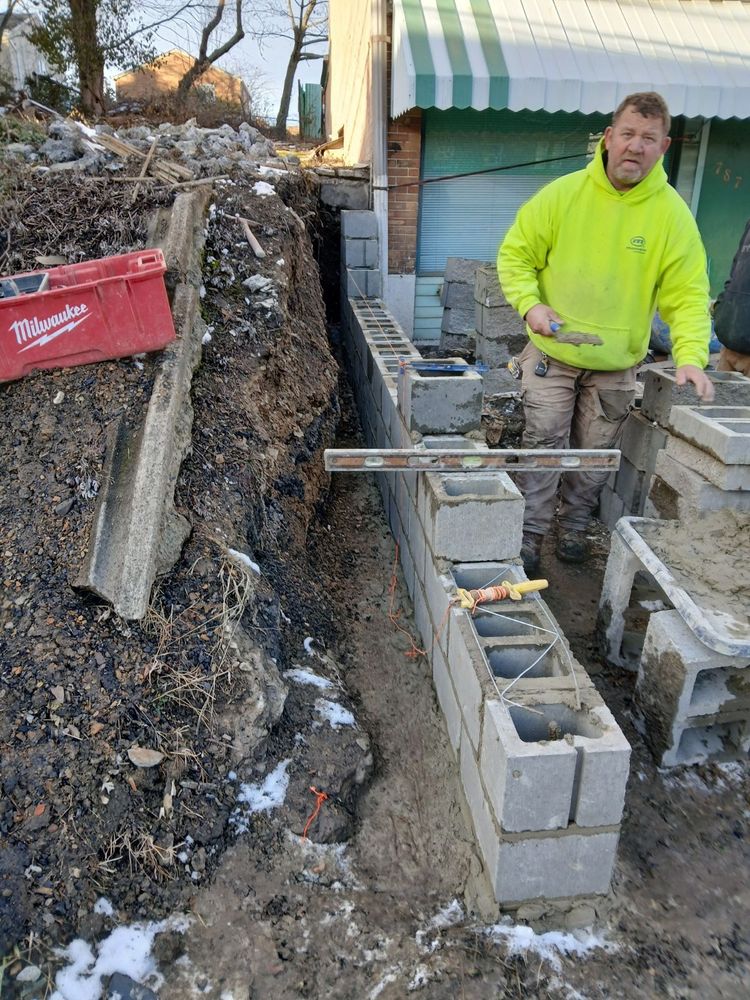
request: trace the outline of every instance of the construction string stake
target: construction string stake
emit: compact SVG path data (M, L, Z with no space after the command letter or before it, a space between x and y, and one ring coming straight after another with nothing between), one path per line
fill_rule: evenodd
M308 818L303 831L302 840L307 839L308 831L320 812L323 802L327 800L329 796L324 792L319 791L313 786L309 786L309 790L316 796L316 803L312 813Z

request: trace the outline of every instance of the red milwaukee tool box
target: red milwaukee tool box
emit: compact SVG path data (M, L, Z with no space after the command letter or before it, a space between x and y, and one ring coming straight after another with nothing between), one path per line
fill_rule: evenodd
M17 379L34 369L73 366L161 349L176 337L163 277L166 267L162 251L153 248L117 256L0 278L0 381Z

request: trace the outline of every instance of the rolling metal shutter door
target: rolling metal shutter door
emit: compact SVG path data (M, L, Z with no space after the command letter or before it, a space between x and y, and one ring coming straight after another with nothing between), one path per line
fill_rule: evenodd
M422 169L423 179L519 163L532 164L497 173L452 179L422 186L417 255L417 290L414 329L414 340L439 341L441 309L437 309L440 282L435 280L444 272L446 259L451 256L494 262L499 244L512 223L519 206L551 179L586 166L590 137L605 128L609 117L601 115L559 114L430 109L425 112ZM576 158L546 163L536 162L578 153Z

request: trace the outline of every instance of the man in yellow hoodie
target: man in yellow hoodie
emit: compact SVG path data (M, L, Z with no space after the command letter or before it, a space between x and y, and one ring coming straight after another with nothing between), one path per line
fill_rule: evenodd
M701 399L711 401L714 388L705 373L710 335L709 296L705 254L698 229L687 205L668 183L661 159L669 146L670 117L664 99L652 92L628 95L617 108L591 163L585 168L552 181L521 207L498 252L498 274L505 297L525 320L530 342L519 357L526 421L523 445L530 448L616 448L634 396L636 367L647 354L651 323L656 307L670 328L678 384L692 383ZM583 562L588 554L586 528L608 474L580 472L562 476L557 556L564 561ZM522 558L528 574L538 569L542 541L553 520L559 472L518 476L526 501Z

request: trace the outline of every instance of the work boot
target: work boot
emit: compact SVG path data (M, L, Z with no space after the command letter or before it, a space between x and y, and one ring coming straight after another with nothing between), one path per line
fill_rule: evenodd
M557 558L564 562L577 564L585 562L589 554L589 546L586 531L569 529L560 532L557 543L556 552Z
M520 555L526 575L531 579L539 568L541 549L544 535L523 531L522 542Z

